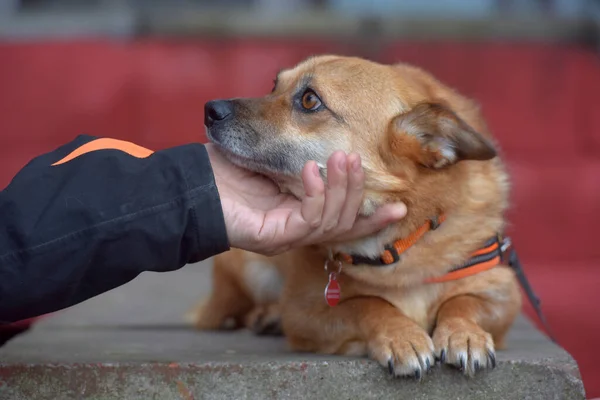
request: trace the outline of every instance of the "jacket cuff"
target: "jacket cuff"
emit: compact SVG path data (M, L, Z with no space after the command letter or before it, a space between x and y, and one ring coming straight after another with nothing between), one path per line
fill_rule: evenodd
M226 228L222 206L211 163L206 148L200 144L191 144L184 147L186 155L180 158L180 163L188 188L188 192L190 219L191 225L187 228L196 239L193 251L189 254L190 262L197 262L230 250L230 245Z

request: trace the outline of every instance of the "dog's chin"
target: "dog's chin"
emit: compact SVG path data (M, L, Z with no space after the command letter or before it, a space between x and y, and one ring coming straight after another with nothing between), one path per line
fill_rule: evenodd
M215 144L218 151L233 164L243 169L257 173L266 177L273 181L279 188L281 192L290 194L301 200L305 197L305 194L300 176L296 176L273 170L268 163L232 150L227 147L222 145L212 139L211 143Z

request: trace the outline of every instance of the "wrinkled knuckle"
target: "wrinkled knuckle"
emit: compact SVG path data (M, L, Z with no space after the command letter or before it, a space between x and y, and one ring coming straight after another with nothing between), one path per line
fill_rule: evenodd
M338 228L338 224L337 221L332 221L334 222L330 222L324 225L323 232L326 233L331 233Z
M353 193L359 193L363 192L364 188L364 182L360 181L361 182L354 182L353 184L349 185L349 190Z
M309 221L308 222L309 226L313 229L314 229L318 228L321 224L321 220L319 219L314 219Z

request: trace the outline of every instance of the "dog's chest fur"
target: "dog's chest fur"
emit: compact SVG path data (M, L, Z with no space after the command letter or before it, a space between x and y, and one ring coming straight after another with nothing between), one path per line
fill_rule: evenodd
M433 322L431 316L436 314L430 312L431 308L436 304L439 297L439 287L435 285L421 285L413 287L405 288L394 291L379 292L379 296L389 302L399 310L406 316L414 321L425 330L429 330L430 326Z
M424 329L429 330L434 322L435 312L432 312L437 306L442 295L443 286L437 285L428 285L424 284L398 288L384 288L376 286L368 286L361 282L356 281L348 276L344 276L341 281L342 285L342 292L346 291L350 297L359 296L371 296L380 298L388 302L401 312L402 314L411 319Z

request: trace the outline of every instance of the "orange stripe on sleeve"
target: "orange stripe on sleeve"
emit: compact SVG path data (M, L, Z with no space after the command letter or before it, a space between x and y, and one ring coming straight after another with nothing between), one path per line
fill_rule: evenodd
M84 154L101 150L119 150L137 158L146 158L153 154L153 151L130 142L108 138L100 138L87 143L76 149L62 159L51 165L54 166L66 163Z

